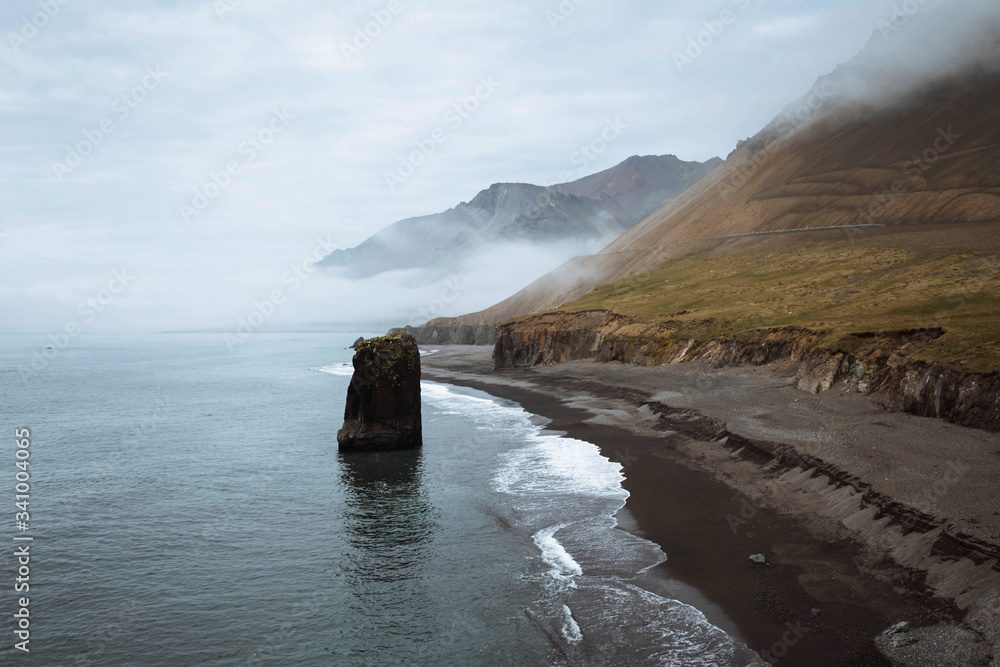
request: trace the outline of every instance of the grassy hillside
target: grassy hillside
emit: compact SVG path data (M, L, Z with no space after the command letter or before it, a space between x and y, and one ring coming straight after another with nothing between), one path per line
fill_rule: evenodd
M936 254L909 249L840 242L808 243L787 249L719 256L702 253L666 262L655 269L597 289L558 310L569 312L604 309L649 323L680 323L685 336L695 334L701 341L735 334L743 338L765 329L779 327L802 327L824 332L819 346L850 351L863 340L857 334L941 327L946 333L913 355L914 360L959 362L970 371L1000 371L1000 255L984 251Z

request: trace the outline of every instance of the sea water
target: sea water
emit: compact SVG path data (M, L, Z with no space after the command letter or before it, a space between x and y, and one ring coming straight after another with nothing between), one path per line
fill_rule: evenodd
M622 470L591 444L552 432L520 407L471 390L422 381L424 448L417 452L341 455L337 448L355 334L257 334L231 351L220 334L82 335L66 348L47 350L45 335L0 335L0 483L8 516L0 515L5 583L0 600L0 664L43 665L746 665L737 644L695 610L650 587L644 573L667 558L656 545L616 528L615 513L625 504ZM15 428L30 428L30 530L19 533L14 524ZM30 593L14 593L14 536L31 535ZM30 596L30 654L17 650L13 613L19 597Z

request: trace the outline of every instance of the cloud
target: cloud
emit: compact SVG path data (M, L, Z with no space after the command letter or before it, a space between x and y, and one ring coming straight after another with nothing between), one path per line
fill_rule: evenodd
M817 26L820 22L820 16L816 15L807 15L805 16L797 16L777 18L756 23L753 27L754 34L764 37L782 37L792 35Z
M331 235L341 247L353 246L396 220L446 210L495 182L553 183L574 166L571 156L611 118L622 117L630 129L587 168L596 173L634 154L674 154L692 161L727 154L738 139L755 133L816 79L856 53L893 9L891 0L825 0L752 4L682 76L672 67L672 54L719 15L717 7L655 0L579 2L554 28L547 13L560 10L556 0L474 3L463 0L407 0L390 22L383 18L387 0L318 3L313 0L259 0L237 3L221 18L205 0L90 0L69 4L17 52L0 44L0 120L4 125L0 231L9 235L0 248L0 281L5 299L17 302L18 326L33 330L61 324L53 314L70 307L76 286L98 284L116 266L142 267L142 279L130 287L121 321L149 328L213 327L229 323L232 304L250 301L320 236ZM242 142L284 106L296 119L195 221L184 223L177 208L238 153ZM468 95L485 75L503 83L394 194L386 187L384 173L440 124L448 106ZM344 295L343 284L317 280L307 307L287 313L324 322L363 306L374 312L397 312L391 283L358 305ZM111 115L116 125L69 176L58 181L51 167ZM156 65L171 75L123 118L114 116L112 105ZM493 290L485 278L481 288L470 289L454 308L475 310L491 305L512 284ZM356 57L348 60L339 46L382 15L383 23ZM0 19L8 27L21 25L25 3L4 3ZM823 40L812 39L807 18L823 15ZM531 271L545 262L525 251L516 256Z

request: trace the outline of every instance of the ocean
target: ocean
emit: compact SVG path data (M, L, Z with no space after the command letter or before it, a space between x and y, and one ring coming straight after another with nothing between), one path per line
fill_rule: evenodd
M257 334L231 352L220 334L81 335L66 348L47 350L45 335L0 334L0 428L4 436L0 466L6 516L0 663L8 665L737 665L738 644L695 609L674 600L650 570L667 558L656 545L617 528L615 517L626 501L621 466L604 457L595 445L544 429L544 420L484 393L433 382L422 382L424 445L422 451L341 456L335 436L341 424L355 334ZM30 429L30 528L14 527L17 428ZM30 591L15 593L15 545L30 545ZM29 597L30 654L16 649L19 598Z

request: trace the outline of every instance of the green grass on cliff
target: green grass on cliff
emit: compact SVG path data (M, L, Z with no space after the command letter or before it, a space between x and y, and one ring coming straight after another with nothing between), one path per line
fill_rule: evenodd
M695 255L667 262L651 271L595 290L558 310L570 312L604 309L645 321L699 323L700 338L708 339L726 335L752 336L755 328L802 327L825 332L820 346L850 348L853 334L940 327L947 333L914 355L916 360L957 362L974 371L1000 370L1000 256L968 254L943 256L921 255L901 249L830 243L802 245L787 251L727 256Z
M393 369L401 361L406 361L410 366L419 365L419 348L415 343L411 346L406 345L406 339L411 338L408 334L395 333L382 336L365 339L356 347L356 354L369 359L377 359L376 365L379 375L384 375L394 382L399 382L399 377Z

